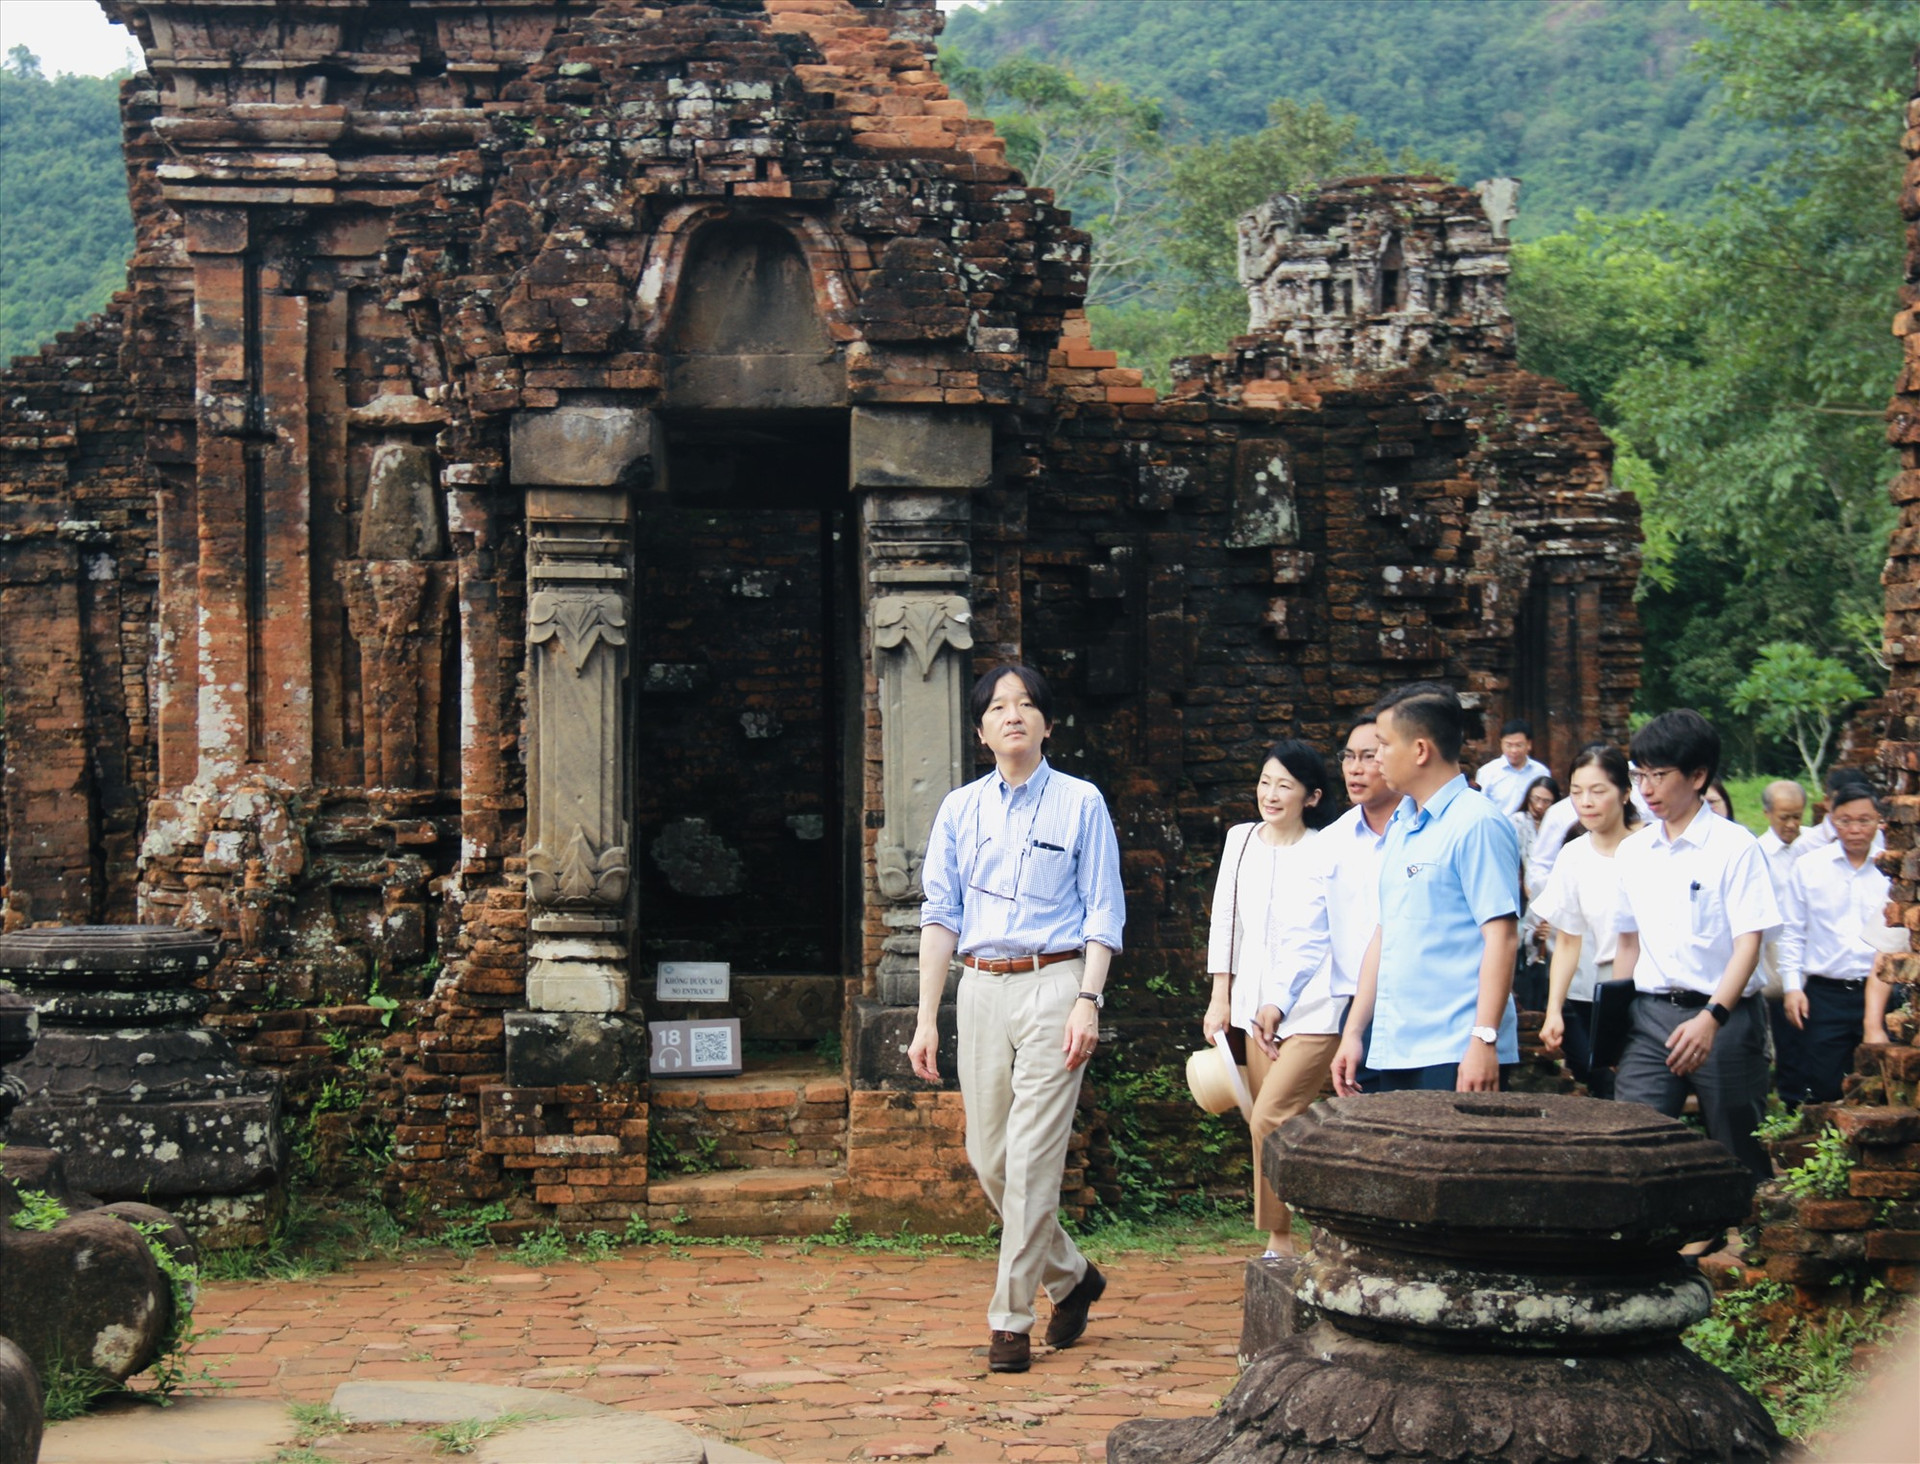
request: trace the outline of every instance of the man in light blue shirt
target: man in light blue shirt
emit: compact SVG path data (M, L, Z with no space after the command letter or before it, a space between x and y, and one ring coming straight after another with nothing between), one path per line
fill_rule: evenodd
M935 819L921 873L923 889L919 1012L909 1054L917 1076L937 1083L938 1011L955 951L964 967L957 997L959 1068L969 1158L1003 1226L997 1281L989 1312L989 1368L1003 1373L1028 1370L1036 1293L1043 1287L1054 1302L1045 1341L1059 1349L1080 1338L1106 1279L1078 1250L1056 1219L1064 1164L1085 1065L1095 1048L1110 960L1121 948L1124 902L1117 838L1103 799L1093 784L1052 769L1043 754L1052 725L1050 688L1038 671L1018 665L995 668L975 684L969 704L979 737L995 756L995 771L948 794Z
M1378 1091L1425 1089L1488 1091L1504 1086L1504 1067L1518 1062L1517 1022L1510 995L1516 951L1519 886L1519 841L1508 819L1487 799L1473 795L1458 765L1466 715L1455 692L1436 682L1416 682L1386 695L1376 707L1380 768L1389 785L1404 796L1388 830L1380 871L1380 923L1366 954L1332 1071L1337 1093L1358 1094L1362 1061L1378 1075ZM1362 1040L1371 1022L1370 1046Z
M1527 790L1539 778L1551 776L1549 767L1532 756L1531 725L1525 718L1513 718L1502 725L1500 741L1501 755L1483 765L1477 772L1476 781L1481 791L1505 813L1511 814L1520 810Z

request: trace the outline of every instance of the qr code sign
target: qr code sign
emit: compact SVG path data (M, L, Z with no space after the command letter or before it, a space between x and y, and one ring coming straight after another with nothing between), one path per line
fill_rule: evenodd
M732 1066L733 1062L731 1031L725 1027L696 1027L690 1030L690 1065L695 1068Z

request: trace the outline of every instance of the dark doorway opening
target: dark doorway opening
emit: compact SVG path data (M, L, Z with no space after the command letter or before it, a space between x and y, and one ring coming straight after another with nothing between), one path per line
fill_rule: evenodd
M639 903L636 955L645 974L662 960L725 960L737 974L841 974L844 970L849 827L844 753L849 676L856 701L859 681L845 412L703 413L668 419L663 485L637 504L635 658L638 700L635 828Z

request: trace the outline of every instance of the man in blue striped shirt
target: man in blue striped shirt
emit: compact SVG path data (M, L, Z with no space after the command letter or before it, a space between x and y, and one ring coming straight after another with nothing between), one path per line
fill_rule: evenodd
M1029 1368L1035 1296L1043 1286L1054 1305L1044 1340L1057 1349L1077 1341L1106 1282L1057 1222L1061 1180L1081 1081L1095 1046L1111 957L1121 949L1124 904L1117 838L1103 799L1094 785L1050 768L1043 751L1052 727L1052 696L1045 678L1028 666L1008 665L991 671L974 686L969 706L980 740L995 755L995 771L948 794L936 818L921 871L923 892L918 1019L909 1054L916 1074L937 1083L938 1012L955 952L964 967L958 991L959 1069L969 1158L1003 1226L997 1281L989 1312L989 1369L1014 1373Z

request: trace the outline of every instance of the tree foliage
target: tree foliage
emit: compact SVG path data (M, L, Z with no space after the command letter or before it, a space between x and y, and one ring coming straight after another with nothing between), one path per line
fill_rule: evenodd
M1680 0L1138 0L1001 0L985 10L962 10L949 17L946 40L986 64L1024 51L1093 78L1161 99L1168 114L1167 133L1176 142L1245 136L1260 131L1276 98L1361 118L1365 132L1392 156L1407 152L1451 160L1463 180L1510 174L1527 182L1517 234L1528 238L1571 228L1581 206L1609 216L1658 208L1682 215L1698 207L1721 179L1751 174L1772 152L1772 143L1758 120L1715 118L1715 77L1689 68L1690 47L1709 33L1710 20Z
M1833 658L1818 656L1811 648L1799 642L1774 642L1764 646L1745 677L1733 689L1729 700L1735 711L1754 714L1759 732L1790 740L1800 756L1811 786L1820 787L1833 735L1848 708L1868 696L1867 688L1847 666Z
M133 238L118 114L118 79L63 75L49 80L29 49L16 45L0 73L0 241L0 361L27 352L102 307L124 280Z
M1517 248L1512 299L1524 365L1561 378L1592 402L1620 446L1622 478L1641 498L1649 548L1642 603L1649 648L1641 697L1644 707L1690 704L1730 723L1749 762L1793 734L1751 696L1735 696L1768 646L1792 642L1870 682L1880 677L1870 649L1881 597L1877 577L1894 515L1884 489L1893 467L1882 418L1900 358L1887 330L1901 265L1899 110L1920 35L1920 12L1903 0L1702 0L1698 10L1715 24L1697 59L1720 88L1728 112L1775 135L1777 160L1751 177L1728 180L1690 221L1657 211L1619 220L1583 219L1577 231Z

